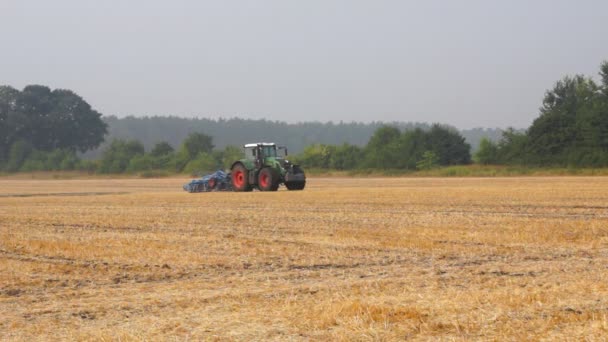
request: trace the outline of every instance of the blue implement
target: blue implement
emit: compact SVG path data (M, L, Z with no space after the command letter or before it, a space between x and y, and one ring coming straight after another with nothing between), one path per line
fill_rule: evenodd
M210 174L204 176L199 179L195 179L188 183L183 185L184 190L190 193L202 192L221 191L232 191L231 174L227 173L222 170L219 170L214 173Z

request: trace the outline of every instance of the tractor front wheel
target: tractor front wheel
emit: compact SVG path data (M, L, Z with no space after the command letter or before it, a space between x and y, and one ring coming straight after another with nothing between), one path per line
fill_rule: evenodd
M286 182L285 185L288 190L302 190L305 188L306 182L304 181L296 181L292 182Z
M272 168L266 167L259 171L258 180L258 186L261 191L277 191L279 184L279 175L277 171Z
M249 172L242 164L238 164L233 167L231 171L231 176L232 174L231 180L234 191L241 192L251 191L253 189L249 183L248 178Z

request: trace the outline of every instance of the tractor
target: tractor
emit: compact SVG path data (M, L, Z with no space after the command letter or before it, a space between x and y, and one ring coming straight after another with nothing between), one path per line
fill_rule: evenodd
M292 163L286 159L287 151L286 147L278 147L273 143L252 143L244 145L245 158L234 162L231 167L231 179L233 190L241 192L251 191L256 188L262 191L277 191L280 185L283 183L288 190L303 190L306 183L306 179L304 171L297 165ZM277 150L284 150L284 156L282 157L277 154Z

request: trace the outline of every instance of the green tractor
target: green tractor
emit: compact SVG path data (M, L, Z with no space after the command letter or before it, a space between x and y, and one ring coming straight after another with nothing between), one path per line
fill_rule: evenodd
M231 167L231 180L234 191L252 191L254 187L262 191L277 191L280 184L284 184L288 190L303 190L306 183L306 178L304 172L299 166L290 162L284 157L277 156L277 146L273 143L253 143L244 145L245 153L245 158L234 162ZM278 150L284 150L284 156L288 156L286 147L279 147Z

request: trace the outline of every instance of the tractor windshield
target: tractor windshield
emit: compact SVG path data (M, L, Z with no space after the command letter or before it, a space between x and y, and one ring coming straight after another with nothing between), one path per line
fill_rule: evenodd
M266 157L277 157L276 146L264 146L262 147L263 155Z

